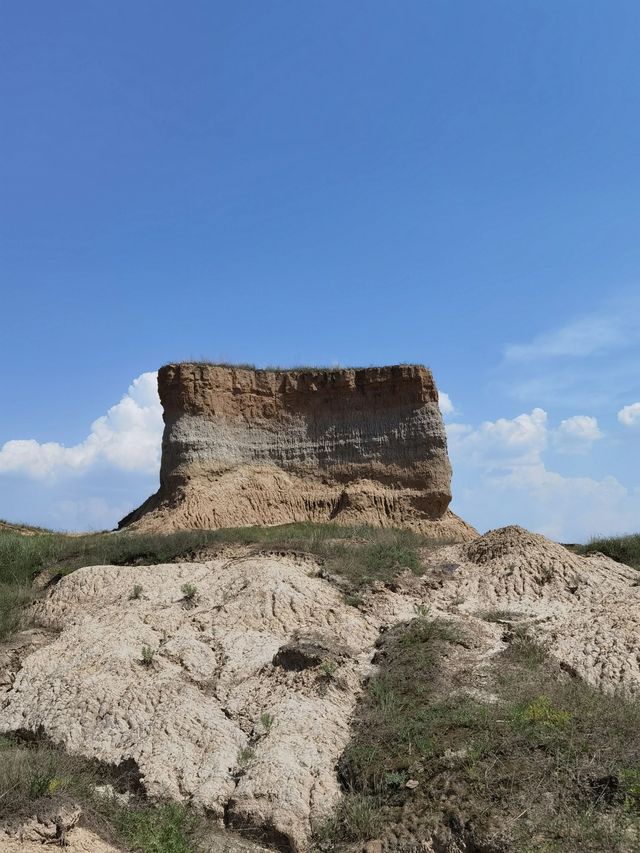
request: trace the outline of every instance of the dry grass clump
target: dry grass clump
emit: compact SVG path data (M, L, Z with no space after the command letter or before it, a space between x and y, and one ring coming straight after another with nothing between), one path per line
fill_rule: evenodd
M277 365L266 365L258 368L254 363L219 361L202 358L195 358L191 360L183 360L169 363L173 365L202 365L234 369L251 370L259 373L270 372L280 373L287 372L316 372L333 373L345 370L383 369L387 367L421 367L421 364L403 362L392 365L315 365L297 364L289 366Z

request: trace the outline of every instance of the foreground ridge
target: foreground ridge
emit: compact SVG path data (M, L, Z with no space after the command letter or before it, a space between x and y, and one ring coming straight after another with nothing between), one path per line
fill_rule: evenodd
M484 718L495 705L497 722L504 726L513 705L530 735L552 749L572 717L572 706L554 705L545 691L550 683L578 686L589 703L604 695L636 700L640 692L640 664L637 654L640 595L637 572L602 555L580 556L536 534L515 526L489 532L471 542L420 549L420 563L411 570L360 585L358 595L346 595L329 562L302 550L256 550L238 543L193 555L194 561L147 566L99 565L82 568L58 580L28 611L33 626L0 657L6 676L0 687L0 734L43 736L71 754L112 766L131 763L149 799L180 801L226 825L292 853L308 851L313 834L349 796L335 768L348 746L367 681L385 666L384 636L419 646L436 632L449 643L436 656L438 671L423 681L406 672L414 707L378 695L391 718L414 715L419 725L402 735L422 742L426 752L406 769L426 790L433 756L425 741L438 722L426 712L435 692ZM454 793L436 811L398 829L414 838L404 846L380 825L385 852L490 849L503 853L518 849L508 841L473 848L446 822L454 806L463 829L471 807ZM548 672L521 709L514 687L544 654ZM595 751L590 772L598 784L619 768ZM494 835L498 812L472 830L479 839ZM637 743L628 743L628 773L635 773ZM464 762L469 757L446 749L441 760ZM461 727L448 704L443 712L449 728ZM350 753L350 773L358 772L358 751ZM527 775L518 771L504 791ZM638 849L630 846L563 849ZM524 662L516 674L513 668L519 654ZM356 780L366 789L366 775Z

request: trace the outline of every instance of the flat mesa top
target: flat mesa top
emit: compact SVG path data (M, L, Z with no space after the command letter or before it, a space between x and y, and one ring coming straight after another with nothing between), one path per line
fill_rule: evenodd
M396 406L419 407L438 403L437 389L430 370L421 365L400 364L391 366L359 368L329 368L257 369L252 367L200 362L182 362L164 365L158 372L158 391L165 412L221 415L236 414L244 418L255 418L259 413L270 418L279 410L342 409L357 405L363 412L386 411ZM274 410L262 411L269 401Z
M351 371L390 371L409 368L427 370L424 365L417 363L399 363L391 365L347 366L336 365L332 366L295 365L290 367L272 366L259 367L248 363L231 363L202 360L200 361L187 361L171 362L162 366L159 370L194 367L199 368L214 368L255 373L298 374L311 373L343 373Z

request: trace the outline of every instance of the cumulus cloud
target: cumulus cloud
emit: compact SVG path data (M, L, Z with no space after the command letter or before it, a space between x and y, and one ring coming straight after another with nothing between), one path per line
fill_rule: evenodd
M593 534L624 532L633 529L640 507L640 495L637 490L629 490L612 475L597 479L564 475L547 467L543 456L549 447L577 450L588 447L602 436L595 418L581 415L566 419L555 430L549 426L547 412L538 408L514 418L485 422L476 427L466 424L449 424L447 431L454 472L455 510L482 528L517 522L561 541L583 541Z
M528 464L537 460L548 443L547 413L538 407L529 414L522 414L513 419L502 418L495 421L484 421L477 429L465 424L452 424L447 427L447 432L451 449L456 454L475 465L489 469L516 464Z
M56 442L40 443L32 439L19 439L7 441L0 449L0 474L24 474L36 479L50 479L64 473L83 473L101 464L129 472L154 473L159 469L161 440L163 426L162 411L157 392L157 374L149 371L136 378L120 401L92 423L87 437L79 444L68 447Z
M450 397L447 393L440 391L438 395L439 397L439 404L440 410L443 415L449 415L455 413L455 408L452 402Z
M593 443L603 437L596 418L591 416L583 415L577 415L562 421L554 434L554 444L559 451L570 453L585 453L590 449Z
M640 402L635 402L635 403L627 405L618 411L617 416L619 422L627 427L635 427L640 426Z

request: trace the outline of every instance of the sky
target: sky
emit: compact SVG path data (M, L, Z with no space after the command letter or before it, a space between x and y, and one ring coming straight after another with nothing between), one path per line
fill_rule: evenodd
M431 367L441 392L453 467L453 509L481 530L515 522L565 542L640 529L640 5L633 1L519 0L322 1L262 0L205 1L27 0L0 4L0 252L2 395L0 410L0 517L71 530L108 528L157 488L162 419L155 390L155 370L165 362L199 358L268 364L368 365L418 361Z

